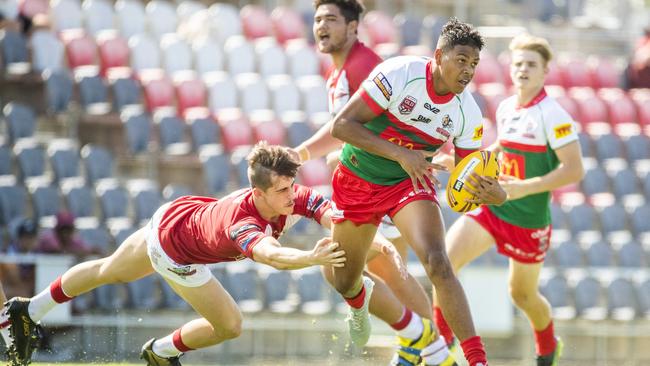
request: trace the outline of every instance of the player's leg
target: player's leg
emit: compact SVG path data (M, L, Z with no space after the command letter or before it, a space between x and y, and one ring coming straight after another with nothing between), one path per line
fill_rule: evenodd
M438 292L439 304L445 316L449 321L454 331L459 337L465 355L471 366L487 362L481 339L476 335L468 303L461 285L455 275L446 253L444 233L444 226L440 210L436 203L429 200L415 200L407 203L392 216L394 222L399 230L411 246L422 263L431 282Z
M451 264L452 268L456 274L466 265L487 251L495 242L494 236L473 218L463 214L456 222L454 222L447 232L445 238L447 255ZM448 345L453 344L453 333L446 321L439 306L439 302L436 298L436 287L432 288L434 301L434 319L441 334L445 339Z
M525 313L533 328L535 337L536 353L539 359L538 364L545 365L552 365L558 360L561 349L555 336L552 318L551 307L547 300L539 291L538 285L540 272L544 263L523 263L510 259L510 270L509 285L510 295L515 305Z
M242 321L242 315L236 303L223 287L214 277L210 276L207 282L199 286L191 287L180 284L174 280L165 278L167 282L178 295L182 298L202 317L189 322L165 337L158 339L152 339L143 346L141 357L151 365L158 365L161 360L174 362L182 353L218 344L226 340L238 337L241 333Z
M0 335L2 338L6 347L9 348L11 341L9 334L9 322L8 317L3 314L0 318ZM0 304L4 304L7 300L4 290L0 282Z

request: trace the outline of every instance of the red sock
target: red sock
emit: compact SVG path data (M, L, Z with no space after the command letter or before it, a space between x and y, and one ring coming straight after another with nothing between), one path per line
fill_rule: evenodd
M434 309L434 321L439 331L441 336L445 339L445 341L449 346L453 341L454 336L452 331L445 319L440 308L436 306Z
M554 327L552 319L548 326L543 330L539 331L535 330L534 332L535 340L536 351L537 355L542 355L542 356L550 354L555 351L557 341L554 335Z
M483 344L482 344L480 336L475 336L467 339L461 342L461 347L463 350L464 355L470 366L475 366L479 363L482 363L483 365L487 365L487 359Z
M404 307L404 311L399 321L393 324L391 324L391 326L394 330L399 331L407 327L412 318L413 314L413 312L409 309Z
M362 286L361 291L355 297L351 298L344 298L347 303L352 307L356 309L360 309L363 306L365 298L365 286Z
M181 352L187 352L193 350L193 348L191 348L184 344L181 338L181 328L180 328L173 332L172 340L175 347Z
M51 283L50 288L50 293L52 297L53 300L57 303L64 303L73 299L73 298L65 294L62 288L61 283L62 278L60 275L55 281Z

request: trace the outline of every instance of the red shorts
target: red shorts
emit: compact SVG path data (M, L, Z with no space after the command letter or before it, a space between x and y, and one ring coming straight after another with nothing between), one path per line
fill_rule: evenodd
M495 238L498 252L519 262L526 263L539 263L544 261L547 252L550 246L551 229L551 225L541 228L532 229L520 227L506 222L497 217L487 206L482 206L476 210L467 213L467 216L472 218L476 221Z
M333 193L332 198L332 222L339 223L348 220L358 225L370 223L378 226L383 216L387 215L391 217L410 202L421 200L431 201L438 204L434 185L429 182L432 193L422 190L414 191L411 180L407 179L395 185L380 185L369 182L357 176L345 166L339 163L333 175L332 182Z

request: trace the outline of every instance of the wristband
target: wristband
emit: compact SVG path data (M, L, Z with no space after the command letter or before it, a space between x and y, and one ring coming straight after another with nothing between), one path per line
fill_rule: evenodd
M301 162L304 162L310 160L310 153L307 147L305 146L300 146L297 150L299 157Z

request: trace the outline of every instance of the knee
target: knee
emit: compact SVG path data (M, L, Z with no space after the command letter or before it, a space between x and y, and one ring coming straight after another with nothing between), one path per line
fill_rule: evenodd
M444 244L442 246L428 250L426 254L426 258L425 269L430 279L434 282L440 280L445 280L454 277L454 272L450 262L444 249Z
M240 314L239 316L235 317L224 324L220 324L219 327L215 327L215 337L220 341L237 338L241 335L242 331L242 319Z
M347 275L336 275L333 280L333 284L338 293L339 293L345 297L351 297L357 295L353 293L354 288L356 283L356 279L351 276Z
M518 287L511 286L509 289L509 293L512 300L514 304L518 307L523 309L527 308L531 301L534 297L534 293Z

